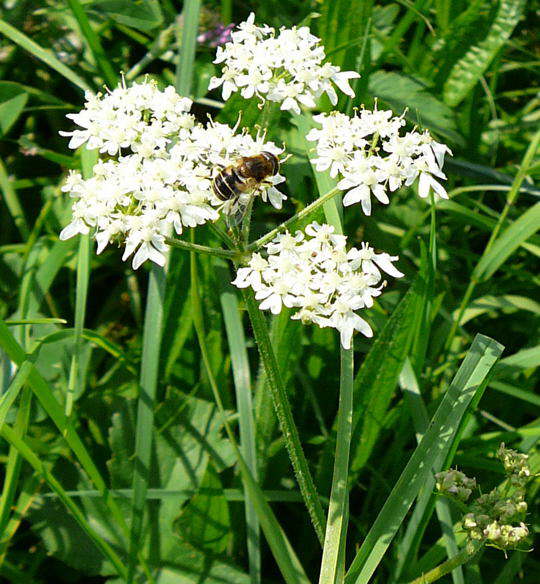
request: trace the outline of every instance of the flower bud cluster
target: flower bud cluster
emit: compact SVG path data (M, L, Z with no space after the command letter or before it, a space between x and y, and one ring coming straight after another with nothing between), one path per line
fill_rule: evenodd
M463 472L452 469L451 469L435 474L436 484L436 489L442 494L443 494L455 497L463 502L467 501L476 485L476 480L473 478L468 478Z
M528 456L507 448L502 443L497 453L498 458L502 461L507 475L506 483L477 498L472 502L462 520L462 525L470 540L483 541L493 546L503 550L515 548L520 542L528 536L529 531L523 520L527 511L527 504L525 500L525 487L530 477L530 470L527 462ZM467 478L462 472L453 470L436 473L436 487L440 493L454 496L463 502L467 501L476 484L476 480Z
M282 150L259 134L254 138L245 131L239 132L227 125L211 122L204 128L190 113L191 100L179 96L171 86L161 91L154 82L135 83L129 88L121 86L105 95L87 94L87 101L82 112L67 115L82 129L61 133L71 137L69 146L73 149L85 144L88 149L98 149L103 156L94 167L92 178L83 179L81 173L72 171L62 189L73 197L72 220L60 234L60 239L67 239L79 233L86 234L92 231L97 242L97 254L110 243L117 242L125 246L124 261L133 254L133 267L138 268L147 258L163 266L165 262L165 239L173 229L179 235L185 227L194 227L217 219L220 211L230 211L213 193L212 180L218 171L242 156L250 156L265 151L278 155ZM286 197L271 185L262 195L279 209ZM275 184L285 179L277 174L269 180Z
M530 476L530 469L528 463L528 455L518 452L518 451L506 448L504 443L501 444L497 452L497 456L503 464L505 471L509 476L511 483L517 486L523 486L523 483L527 482Z
M278 31L266 25L258 26L254 24L255 16L252 12L247 20L239 25L237 30L231 33L232 41L217 49L215 63L223 63L222 75L211 79L209 89L221 86L223 99L228 100L232 93L239 92L246 99L256 96L263 101L267 100L281 103L281 109L300 113L300 105L315 107L317 99L323 94L327 94L333 104L337 104L337 95L333 83L348 96L354 96L348 80L359 77L358 73L350 71L341 71L339 67L324 62L325 52L319 38L313 35L307 27L282 28Z
M313 160L318 171L329 170L332 177L340 177L338 188L346 192L342 202L346 207L359 202L365 215L371 215L371 195L384 205L389 203L388 193L393 192L403 186L410 186L418 179L418 192L421 197L426 198L431 190L440 198L448 198L446 191L437 179L447 179L443 172L444 156L452 153L446 145L434 141L427 131L421 133L414 131L403 133L402 129L405 124L403 117L392 116L394 112L376 109L372 111L363 109L351 117L338 112L324 113L313 117L322 127L312 129L305 138L316 143L317 158Z
M346 250L346 236L335 234L333 226L313 222L302 231L298 231L293 235L287 231L278 235L266 247L267 259L257 253L253 254L247 267L240 268L233 284L241 288L252 287L261 310L268 310L277 315L284 307L296 309L292 317L306 323L314 323L321 327L332 327L339 330L343 347L350 348L352 336L355 330L370 338L373 334L370 325L355 312L373 306L373 298L379 296L384 285L381 271L397 278L404 276L393 264L398 258L385 253L377 253L364 242L360 249L354 248Z

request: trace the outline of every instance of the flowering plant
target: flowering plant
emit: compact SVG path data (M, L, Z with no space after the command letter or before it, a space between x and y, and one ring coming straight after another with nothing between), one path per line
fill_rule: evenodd
M471 541L483 542L503 550L514 549L529 535L529 530L523 520L528 508L525 498L525 487L531 476L527 455L508 448L502 443L497 452L497 456L503 464L507 479L506 483L474 499L468 507L462 521L463 528ZM462 472L451 469L436 474L436 487L439 493L453 497L465 504L476 485L475 479L469 478Z

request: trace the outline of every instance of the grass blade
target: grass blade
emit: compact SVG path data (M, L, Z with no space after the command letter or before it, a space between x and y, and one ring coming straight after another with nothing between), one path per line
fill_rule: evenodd
M100 492L104 502L108 507L117 524L127 533L127 528L123 513L112 498L106 484L92 458L71 422L65 415L63 409L56 399L52 390L33 364L27 379L28 384L44 409L57 427L63 437L88 476ZM6 353L11 361L22 370L26 363L31 362L32 356L28 358L23 350L11 334L4 322L0 320L0 346ZM123 545L122 541L118 543Z
M0 158L0 188L1 188L6 206L10 213L14 223L18 229L23 239L26 240L30 234L30 230L18 197L17 192L2 160Z
M347 524L348 478L350 445L352 434L353 391L354 353L353 346L349 350L341 348L340 399L338 413L335 460L323 553L319 584L333 584L338 582L340 556L344 559L344 546L346 539Z
M0 20L0 32L12 41L31 54L64 77L83 91L92 89L82 78L56 58L51 51L45 49L3 20Z
M67 0L69 6L73 14L79 25L82 34L85 39L96 62L103 75L105 81L112 90L117 84L118 80L117 76L104 51L98 36L93 30L83 7L79 0Z
M409 521L404 535L399 547L395 576L395 581L401 582L404 573L414 560L420 540L423 536L426 524L431 514L430 503L433 499L434 480L430 478L421 490L413 513ZM400 376L400 384L404 393L405 401L412 417L418 444L428 428L429 420L427 409L421 395L416 376L409 360L407 358ZM446 499L438 498L435 503L435 508L442 532L442 537L449 559L458 553L458 548L454 535L449 503ZM464 584L463 575L460 565L452 573L454 584ZM445 460L439 458L433 468L433 473L439 472Z
M66 417L71 415L76 388L79 385L78 395L83 392L83 380L80 374L80 366L82 346L82 337L86 312L86 305L89 281L90 263L90 249L91 243L90 234L80 236L79 245L77 267L76 296L73 351L67 390L65 409ZM97 151L90 151L84 148L81 153L82 161L82 170L83 178L88 179L92 174L93 165L97 162Z
M182 21L177 20L177 37L182 48L180 52L178 64L176 72L176 89L182 95L190 97L193 78L193 71L196 48L196 40L198 32L199 15L201 4L201 0L187 0L184 2L183 17Z
M411 457L365 539L346 576L346 584L367 584L382 559L421 487L431 475L433 466L437 459L445 458L460 427L461 420L474 397L482 391L487 382L487 377L503 350L503 346L491 339L482 335L477 335L461 366L430 423L429 428Z
M154 411L154 404L157 387L162 326L163 306L166 281L166 274L163 268L153 264L150 271L143 337L143 351L142 356L135 442L135 461L132 485L133 493L131 513L131 523L129 543L127 579L128 584L133 582L138 552L141 542L146 495L150 478L150 467L152 450Z
M230 352L239 418L240 446L247 465L255 481L258 479L257 464L257 457L251 388L251 377L244 333L236 295L230 285L222 290L220 297L225 326ZM253 501L246 492L245 512L246 518L248 556L251 581L255 584L260 582L261 572L260 541L259 524ZM223 276L218 278L221 282L227 282L230 277L229 270L225 267L221 267L220 272Z
M527 211L506 229L499 238L494 241L492 247L483 256L473 272L472 277L477 281L484 281L490 278L501 266L516 249L540 228L540 203L537 203Z

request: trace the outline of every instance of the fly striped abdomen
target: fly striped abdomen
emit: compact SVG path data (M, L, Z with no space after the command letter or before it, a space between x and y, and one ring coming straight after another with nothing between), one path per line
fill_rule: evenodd
M236 197L241 193L239 186L243 184L243 179L239 177L235 169L231 167L228 167L221 171L214 179L212 187L215 195L222 201L226 201Z

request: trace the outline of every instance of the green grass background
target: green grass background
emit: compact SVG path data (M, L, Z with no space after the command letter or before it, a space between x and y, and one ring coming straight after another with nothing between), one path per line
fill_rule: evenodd
M313 174L303 124L273 109L263 121L256 104L234 96L223 106L219 93L207 93L215 49L196 43L197 32L246 18L250 11L274 27L307 24L322 40L332 63L360 72L354 100L342 95L337 108L349 114L360 105L390 108L451 146L455 156L446 163L450 199L433 207L408 188L395 194L389 207L378 206L368 218L355 206L345 211L343 228L353 244L369 240L375 248L399 255L405 278L391 284L367 316L375 331L374 340L356 338L347 534L335 543L340 551L335 583L406 583L455 554L463 541L458 510L434 497L430 469L457 465L489 489L503 481L502 467L492 456L501 441L531 455L533 470L540 468L536 446L540 431L538 386L540 213L539 163L538 4L521 0L429 0L378 2L361 0L214 2L159 0L11 0L0 7L0 364L0 452L3 480L0 498L0 579L12 583L89 583L134 581L161 584L231 584L317 581L322 553L292 470L270 396L277 380L287 394L311 474L326 513L332 480L340 380L339 338L334 330L303 326L284 313L267 321L278 371L266 370L259 362L254 334L262 331L248 324L245 299L230 286L231 272L225 261L173 249L166 288L158 271L144 268L135 273L114 248L97 257L87 237L60 242L57 235L70 217L70 198L59 190L68 168L90 173L95 155L86 151L71 152L57 132L71 127L64 114L81 109L84 91L116 86L121 71L130 82L147 74L193 98L195 114L234 124L241 110L243 125L265 124L271 138L293 155L284 167L289 200L281 212L255 204L252 237L259 237L330 189L327 177ZM467 565L440 580L457 584L506 584L539 582L539 562L526 550L504 554L488 547ZM538 480L528 490L530 532L539 526L534 504ZM197 244L216 245L214 234L205 227L196 229ZM506 347L498 362L499 345L475 334L488 336ZM240 461L234 441L240 441L245 462ZM162 309L164 327L152 327ZM217 402L225 409L228 435Z

